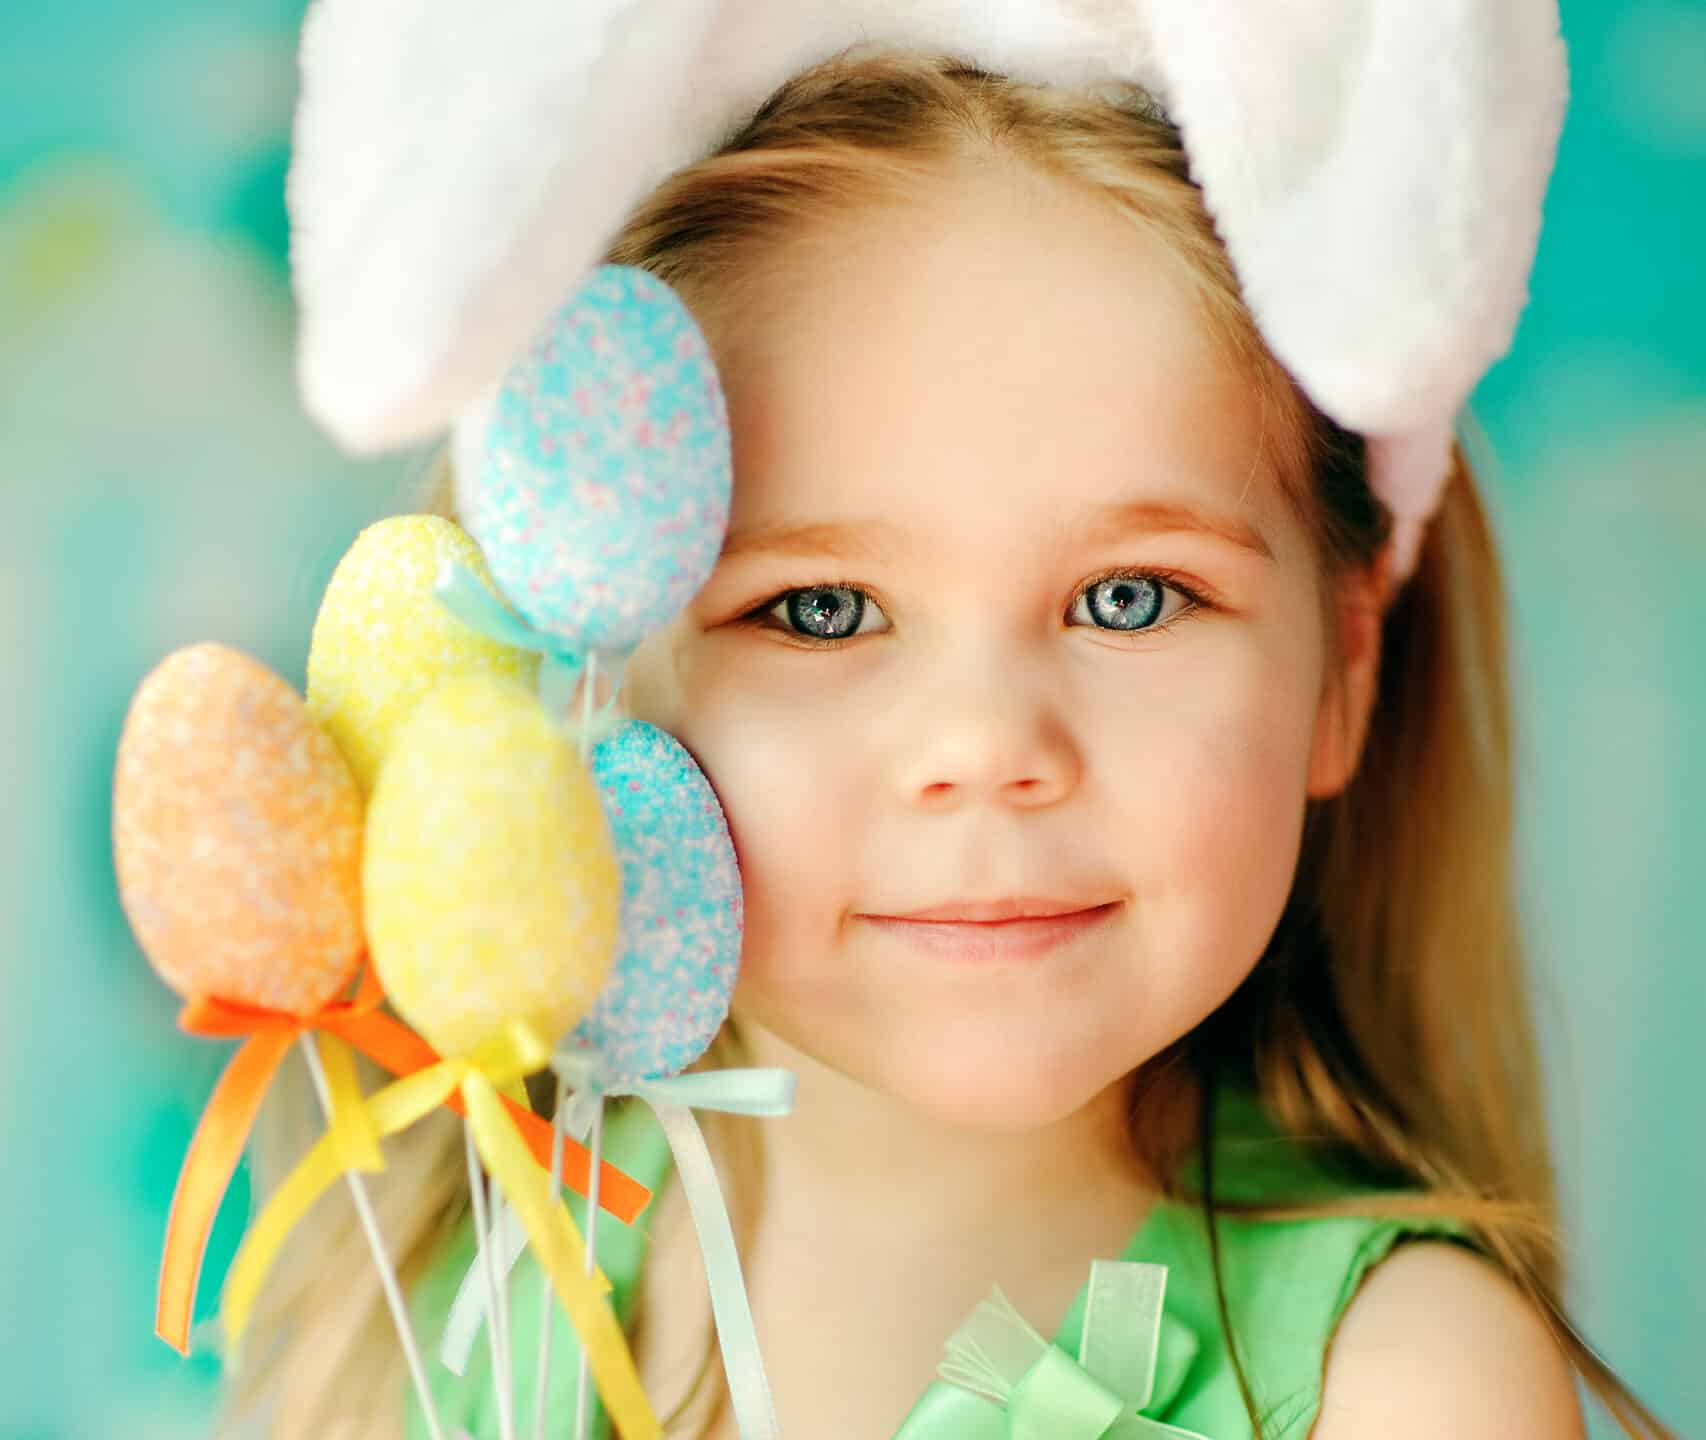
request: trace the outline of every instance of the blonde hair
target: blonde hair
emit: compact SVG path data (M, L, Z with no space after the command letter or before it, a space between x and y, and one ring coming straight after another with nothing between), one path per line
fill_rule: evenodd
M1132 1076L1132 1137L1143 1162L1176 1192L1180 1148L1148 1120L1189 1106L1200 1154L1212 1155L1213 1094L1222 1085L1250 1084L1276 1125L1396 1191L1330 1205L1234 1206L1215 1198L1211 1168L1194 1194L1212 1221L1220 1214L1422 1213L1457 1216L1538 1309L1589 1386L1630 1436L1671 1435L1584 1341L1566 1316L1554 1194L1513 877L1512 712L1506 661L1506 599L1494 538L1462 445L1414 572L1383 616L1380 687L1358 770L1342 793L1309 804L1295 885L1271 942L1244 984L1220 1009ZM1263 343L1196 187L1176 128L1136 86L1104 86L1094 93L1019 83L952 57L856 47L791 79L712 154L665 179L629 216L604 258L649 270L677 289L720 351L730 347L776 293L777 265L866 205L906 201L969 160L1011 158L1077 185L1167 244L1183 262L1207 329L1249 376L1269 416L1266 432L1286 498L1309 532L1320 567L1322 617L1336 640L1332 595L1342 576L1377 563L1391 517L1367 485L1364 444L1314 407ZM395 1430L404 1384L399 1350L349 1206L321 1206L285 1261L256 1321L275 1338L270 1356L237 1387L240 1404L272 1382L318 1402L318 1414L282 1419L272 1434L333 1436L328 1416L366 1412L360 1436ZM404 1275L416 1274L468 1203L455 1123L441 1122L391 1144L399 1158L376 1189ZM741 1228L754 1229L751 1123L709 1116ZM1235 1342L1232 1357L1255 1435L1262 1431ZM739 1049L731 1026L707 1058L725 1064ZM448 510L448 471L440 465L431 506ZM714 1371L710 1349L677 1414Z

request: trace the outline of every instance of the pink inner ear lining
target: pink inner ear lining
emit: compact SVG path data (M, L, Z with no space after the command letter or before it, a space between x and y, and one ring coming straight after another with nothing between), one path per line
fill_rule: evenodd
M1383 616L1389 608L1409 576L1398 572L1394 563L1397 544L1395 537L1389 539L1375 559L1377 604Z
M1392 511L1394 524L1387 548L1388 576L1384 590L1389 600L1414 572L1426 527L1438 508L1452 472L1456 433L1455 416L1399 434L1366 436L1369 487Z
M1395 522L1392 533L1379 555L1376 563L1380 571L1379 590L1382 609L1388 607L1414 571L1416 557L1419 552L1421 535L1425 522L1411 516L1398 516Z

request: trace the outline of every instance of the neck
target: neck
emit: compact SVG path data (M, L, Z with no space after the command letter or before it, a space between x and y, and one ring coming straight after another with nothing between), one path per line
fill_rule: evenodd
M1049 1125L1015 1134L966 1129L943 1122L826 1067L749 1020L739 1027L749 1064L789 1068L799 1077L795 1108L788 1119L761 1122L764 1231L769 1235L809 1237L820 1261L839 1254L877 1272L936 1273L954 1291L982 1294L996 1282L1018 1302L1029 1294L1040 1313L1063 1308L1087 1273L1089 1258L1120 1255L1158 1192L1130 1145L1125 1081L1111 1086L1077 1111Z

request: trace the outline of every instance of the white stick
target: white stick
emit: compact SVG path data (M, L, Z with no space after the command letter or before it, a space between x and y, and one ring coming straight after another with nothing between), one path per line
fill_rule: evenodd
M346 1175L358 1215L378 1266L382 1286L401 1339L414 1385L433 1440L443 1440L443 1434L416 1340L398 1280L383 1240L362 1173L351 1169ZM313 1034L303 1033L301 1045L328 1126L332 1123L333 1108L330 1090Z
M602 1152L604 1102L601 1096L596 1103L590 1137L590 1163L585 1245L586 1274L592 1275L596 1269L596 1246ZM589 1367L584 1342L579 1346L576 1398L576 1440L586 1440L591 1407L589 1401ZM588 754L587 738L597 675L597 651L592 651L588 658L583 708L581 749L583 764Z
M605 1103L600 1095L596 1102L589 1142L591 1162L585 1242L586 1273L591 1276L596 1270L596 1248ZM589 1368L586 1348L583 1342L579 1351L577 1390L576 1440L586 1440L590 1412L589 1395Z
M534 1398L534 1440L543 1440L545 1410L551 1355L553 1293L547 1276L542 1276L541 1324ZM596 1272L596 1236L602 1142L603 1105L601 1100L593 1124L586 1233L586 1273ZM586 765L591 751L590 730L598 671L598 651L588 652L581 688L581 716L578 739L579 759ZM564 1089L559 1077L556 1090L553 1123L551 1194L554 1204L561 1195ZM579 1350L576 1433L579 1440L585 1440L588 1417L588 1362L583 1339Z
M487 1335L492 1359L502 1440L516 1440L511 1394L513 1383L507 1344L500 1321L501 1309L500 1291L496 1265L496 1235L487 1222L487 1207L480 1168L471 1126L464 1122L465 1148L480 1256L486 1280L488 1311Z
M582 698L582 711L579 747L583 764L587 761L591 748L588 742L588 734L591 721L598 666L598 652L594 650L588 653Z
M601 1099L596 1110L590 1140L590 1173L585 1241L587 1274L596 1272L596 1241L602 1154L603 1104ZM581 761L586 764L590 754L589 734L598 674L598 651L589 651L583 682L579 748ZM589 1368L584 1339L579 1347L576 1399L576 1440L585 1440L590 1410L588 1401ZM541 1341L539 1374L536 1389L537 1401L535 1440L543 1440L543 1400L549 1363L549 1329L548 1324ZM559 1192L560 1173L557 1169L562 1143L563 1092L560 1079L553 1118L553 1197Z
M534 1401L534 1440L543 1440L546 1395L551 1353L553 1306L553 1292L549 1275L541 1271L541 1324ZM552 1204L556 1204L561 1193L564 1141L562 1123L564 1100L564 1084L559 1076L556 1082L553 1127L551 1189Z
M497 1307L492 1316L503 1367L504 1384L503 1390L510 1403L512 1419L514 1423L514 1381L510 1323L509 1280L510 1267L504 1263L502 1226L503 1208L499 1203L499 1192L494 1182L487 1189L488 1218L482 1243L482 1253L491 1255L491 1275L495 1278Z

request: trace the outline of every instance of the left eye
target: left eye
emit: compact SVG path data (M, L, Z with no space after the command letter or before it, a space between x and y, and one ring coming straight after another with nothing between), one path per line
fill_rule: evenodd
M832 640L848 638L859 632L868 613L882 615L880 610L861 589L852 586L825 585L788 591L769 607L768 613L787 624L792 633L814 640Z
M1084 587L1079 594L1072 613L1074 618L1106 630L1129 633L1158 628L1154 623L1162 613L1166 593L1170 588L1189 602L1191 598L1176 587L1168 585L1155 576L1134 574L1109 576Z

